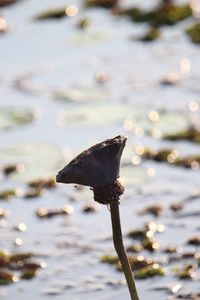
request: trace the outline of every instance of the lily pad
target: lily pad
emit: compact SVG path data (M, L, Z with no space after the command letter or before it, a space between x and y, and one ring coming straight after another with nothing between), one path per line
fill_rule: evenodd
M151 115L155 112L149 112L148 117L145 118L138 121L138 125L139 125L143 128L145 132L149 133L151 135L157 134L161 136L168 133L183 129L188 127L188 123L189 123L187 115L184 112L180 111L166 111L164 110L156 113L158 113L158 119L154 119Z
M0 129L9 129L17 126L26 124L30 123L34 121L37 115L37 112L31 109L22 107L19 108L19 107L14 108L10 107L1 107L0 112Z
M58 171L65 163L64 155L61 149L55 145L51 144L32 142L28 143L23 143L14 145L4 149L0 149L0 160L6 163L10 162L15 163L22 163L25 167L22 173L13 173L12 178L17 180L29 182L29 181L44 178L48 178L54 176Z
M143 108L131 104L123 103L116 103L114 106L112 102L102 102L100 103L86 104L81 107L73 107L69 110L61 114L58 121L61 125L70 126L93 126L106 125L115 123L119 123L124 124L124 128L134 133L140 132L144 132L150 135L161 137L161 136L178 130L182 130L188 127L189 122L186 113L179 111L167 111L153 112ZM152 118L152 113L157 113L157 118L156 120Z
M98 125L102 126L103 124L118 123L123 123L124 118L128 116L133 109L133 106L118 104L113 105L113 103L107 103L103 102L105 103L84 105L81 107L75 107L63 113L60 117L61 120L63 125L72 126L91 126Z
M53 94L53 98L54 100L58 100L66 102L73 102L75 101L80 102L101 101L109 98L109 94L108 92L104 87L97 85L86 84L84 85L75 86L71 88L62 88L58 90L56 90Z

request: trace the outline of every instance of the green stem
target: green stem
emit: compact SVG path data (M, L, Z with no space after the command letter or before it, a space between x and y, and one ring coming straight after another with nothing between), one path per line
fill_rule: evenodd
M122 266L123 271L126 279L130 294L132 300L139 300L139 298L137 292L133 274L123 243L121 226L120 221L119 206L117 202L114 202L110 204L110 210L112 223L113 239L114 246Z

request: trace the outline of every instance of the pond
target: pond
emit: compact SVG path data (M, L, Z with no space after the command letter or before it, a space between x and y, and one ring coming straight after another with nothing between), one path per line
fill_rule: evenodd
M130 299L122 272L118 271L119 265L109 265L102 261L105 255L114 256L109 208L93 201L92 191L88 188L71 185L55 184L54 179L58 171L81 151L98 142L122 134L128 138L122 158L120 181L125 185L125 192L121 199L120 209L125 243L130 255L142 259L151 259L154 265L161 268L164 276L149 277L144 279L135 279L141 299L200 299L199 281L200 275L200 232L199 215L200 188L199 184L200 144L200 76L199 45L191 42L185 30L198 21L198 1L192 1L193 15L173 26L162 26L157 39L148 43L141 40L150 27L146 22L133 22L122 12L132 6L151 11L158 3L125 0L120 2L120 8L84 7L84 1L75 0L54 2L50 1L19 0L9 5L2 0L0 4L0 166L0 297L7 300L18 299L93 300ZM57 17L42 19L41 15L50 10L57 9ZM138 230L146 238L135 238ZM177 1L181 6L186 1Z

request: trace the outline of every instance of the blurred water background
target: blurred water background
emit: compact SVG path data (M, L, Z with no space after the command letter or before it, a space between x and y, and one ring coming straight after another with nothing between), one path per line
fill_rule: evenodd
M115 254L112 243L109 209L93 203L91 191L86 188L82 189L61 185L51 189L44 188L31 198L28 183L37 179L54 177L59 169L82 150L99 141L121 134L128 136L127 144L122 161L121 180L125 186L125 192L120 205L125 244L130 247L132 240L125 235L131 230L143 228L148 222L157 222L164 231L156 236L161 247L154 251L143 250L139 255L167 261L170 257L163 250L170 246L182 248L183 253L197 253L195 261L183 262L179 256L173 263L163 263L167 276L136 280L141 299L179 299L173 294L191 292L200 293L199 284L199 210L200 191L199 184L199 163L194 158L188 168L172 165L177 154L183 157L199 154L199 144L187 140L171 141L163 139L163 136L200 125L199 113L200 73L199 46L192 43L184 30L194 22L191 17L173 26L162 26L161 37L153 42L147 43L137 40L149 29L147 23L133 23L128 18L114 15L109 9L84 7L84 1L21 0L10 6L0 7L0 25L6 26L6 33L0 34L0 189L0 206L2 213L0 221L0 250L12 253L34 253L39 260L43 262L43 267L32 280L22 280L19 270L14 270L16 283L0 286L0 298L8 300L29 299L88 300L129 299L122 273L101 262L102 255ZM59 19L40 21L34 19L40 12L69 5L71 9L68 17ZM141 159L145 146L155 150L164 149L174 149L165 163ZM40 207L53 211L62 207L68 204L67 211L72 214L44 219L35 214ZM188 280L179 279L176 271L183 269L185 264L194 265L194 276ZM132 5L148 9L154 7L159 2L145 1L124 1L120 4L124 7ZM158 217L149 213L139 214L145 207L160 206L161 212ZM6 166L12 166L18 164L18 169L8 175L5 171ZM197 246L188 245L187 241L196 235ZM177 212L169 208L176 203L184 206ZM5 201L2 193L10 190L9 201ZM89 24L86 29L80 28L84 21ZM174 292L169 286L175 286ZM181 4L186 1L176 1ZM87 209L93 212L86 213Z

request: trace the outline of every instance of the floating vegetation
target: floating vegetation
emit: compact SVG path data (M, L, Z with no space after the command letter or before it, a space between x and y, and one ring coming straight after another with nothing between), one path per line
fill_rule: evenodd
M177 212L183 210L184 206L182 202L181 204L180 202L178 203L174 203L170 205L170 209L175 212Z
M161 232L164 230L164 226L160 225L158 225L154 222L150 222L149 224L145 225L143 229L141 230L136 230L129 232L128 236L136 240L139 240L140 242L139 246L140 251L145 249L146 250L153 252L159 249L160 249L160 245L153 237L156 232ZM131 246L128 248L130 252L131 250Z
M115 11L119 15L123 15L127 16L134 22L147 22L155 26L172 25L176 24L176 23L188 18L192 16L192 10L190 6L191 5L180 5L170 4L168 5L162 4L153 10L146 11L138 8L137 7L127 8L121 8Z
M158 276L162 276L166 275L166 273L165 269L159 266L159 264L155 263L151 265L143 268L135 272L135 278L138 279L144 279L153 277Z
M156 204L156 205L149 206L139 211L140 216L141 215L145 215L150 214L154 216L159 217L161 214L163 210L163 208L160 204Z
M143 248L151 252L153 252L159 249L160 248L160 244L154 239L149 237L146 237L146 238L142 240L142 244Z
M1 7L13 4L19 1L17 0L0 0L0 7Z
M119 259L118 256L106 255L105 255L101 257L101 262L103 262L111 265L115 265L119 263Z
M153 259L149 258L145 258L144 256L141 255L137 256L129 256L129 261L132 269L137 271L138 270L148 267L149 267L156 263L155 262ZM118 270L120 270L120 268L118 265Z
M194 236L190 238L187 242L188 245L199 246L200 246L200 235L198 236Z
M65 17L72 17L78 14L78 9L76 6L72 5L69 5L71 6L66 7L50 9L39 14L34 19L43 21L41 20L57 19L61 19Z
M168 246L167 248L163 250L164 253L168 253L171 254L176 253L180 253L181 252L181 248L180 247Z
M20 279L21 278L22 279L29 280L35 277L35 275L36 277L38 273L38 269L41 267L36 265L35 266L31 265L29 266L31 267L26 266L25 269L21 275Z
M190 38L192 42L196 44L200 44L200 23L197 23L193 25L186 30L186 32Z
M8 201L15 197L22 197L26 199L34 198L42 196L43 192L44 191L40 188L31 188L24 192L22 189L15 188L17 189L11 189L0 192L0 200L3 200Z
M83 209L82 211L85 213L88 213L97 212L97 207L95 205L89 204L91 205L86 205Z
M180 247L177 247L177 252L175 252L179 255L174 255L170 256L169 261L170 262L174 263L175 262L179 262L183 260L187 260L192 261L196 264L198 265L199 263L200 253L195 251L196 252L186 252L181 254L182 250Z
M68 205L66 205L61 208L62 209L49 210L46 208L42 207L36 210L36 215L40 218L48 218L46 219L61 215L68 215L72 214L74 210L72 206Z
M46 178L30 181L28 184L29 187L37 189L51 189L56 187L56 182L54 177L50 177L52 178Z
M18 280L17 276L12 273L9 271L2 270L0 267L0 286L2 285L6 285L16 282Z
M66 154L60 148L53 144L32 142L33 143L29 142L25 143L17 144L1 149L0 150L0 160L8 164L19 164L24 166L23 172L12 173L12 179L19 180L27 182L36 181L41 181L48 182L49 179L51 183L52 178L57 171L65 162ZM45 185L51 185L50 183ZM40 151L37 150L40 149Z
M132 245L128 247L125 249L129 252L138 253L142 251L143 249L142 245Z
M32 188L28 190L24 193L23 197L26 199L31 199L35 198L40 197L43 195L43 190L40 188Z
M153 237L154 233L158 232L159 233L164 231L164 226L160 224L154 223L156 222L150 222L144 226L144 228L137 230L130 231L128 235L130 237L137 240L141 240L145 239L149 237Z
M188 128L187 129L170 134L165 135L163 138L163 139L175 141L180 140L185 140L190 141L196 143L200 143L200 130L197 128L193 126L192 126Z
M36 118L37 120L38 115L37 111L34 111L31 109L26 108L22 107L14 107L16 108L10 107L1 107L0 112L0 129L9 129L18 126L27 124L33 122Z
M31 279L36 276L37 272L37 271L30 269L26 269L28 270L25 270L22 274L20 278L22 279L26 279L27 280Z
M176 283L178 284L174 283L170 284L172 283L165 285L159 285L152 288L152 290L159 291L165 291L170 294L175 294L182 288L182 284ZM171 296L170 298L169 296L168 300L172 300Z
M69 88L69 87L60 88L60 89L54 91L52 96L54 100L58 101L69 102L96 102L103 101L108 98L110 98L110 96L109 91L102 87L97 84L91 83L93 84L85 84L75 85Z
M1 192L0 193L0 200L3 200L8 201L12 199L14 197L20 196L22 195L22 191L19 189L7 189L9 190L5 190Z
M99 7L106 8L110 9L108 8L113 8L117 6L118 2L118 0L86 0L85 2L85 6L88 7Z
M90 25L90 20L87 18L83 18L79 20L77 24L77 28L84 30L86 30Z
M132 238L137 240L141 240L145 238L147 234L146 228L145 230L134 230L129 232L128 236Z
M133 106L127 105L126 107L122 104L116 104L114 105L109 103L105 103L101 102L103 103L95 103L89 104L79 108L77 107L69 111L69 110L65 112L60 115L60 120L62 123L62 125L73 127L82 126L86 127L89 126L101 126L105 124L120 123L122 123L124 118L133 110ZM97 116L96 111L100 111L98 115ZM96 99L93 94L93 100Z
M179 154L177 150L175 149L164 149L157 151L156 151L149 149L145 149L144 153L142 154L143 158L153 160L157 162L166 162L173 165L177 166L181 166L186 168L190 168L194 170L198 169L199 168L200 160L200 155L192 155L184 157L179 157Z
M8 176L12 174L13 173L18 173L23 172L23 171L25 167L21 164L9 164L5 166L2 171L5 176Z
M21 274L19 278L28 279L28 275L29 273L29 279L33 278L36 274L38 269L40 269L45 267L47 266L43 263L33 261L34 254L32 253L16 253L12 254L6 251L0 251L0 285L10 284L11 283L15 282L19 279L18 278L15 274L10 272L10 270L14 270L18 272L18 275L20 270ZM30 274L31 274L33 275L31 277Z
M195 279L196 275L195 269L196 271L196 266L189 264L191 265L188 265L184 266L183 270L182 271L178 271L177 274L178 278L181 279Z
M155 262L154 260L149 258L147 260L144 256L140 255L137 255L139 256L128 256L129 262L131 266L132 269L137 271L138 270L143 269L147 267L151 266L155 264ZM101 258L101 261L108 264L113 265L115 266L117 270L122 271L122 267L120 263L118 256L106 255Z
M32 253L14 253L12 254L6 251L0 251L0 266L3 267L7 267L12 269L13 268L15 269L21 267L22 263L24 264L27 260L33 257L35 255Z
M153 27L149 29L148 29L146 33L142 36L139 38L137 39L144 42L151 42L159 38L161 34L159 29L154 27Z

